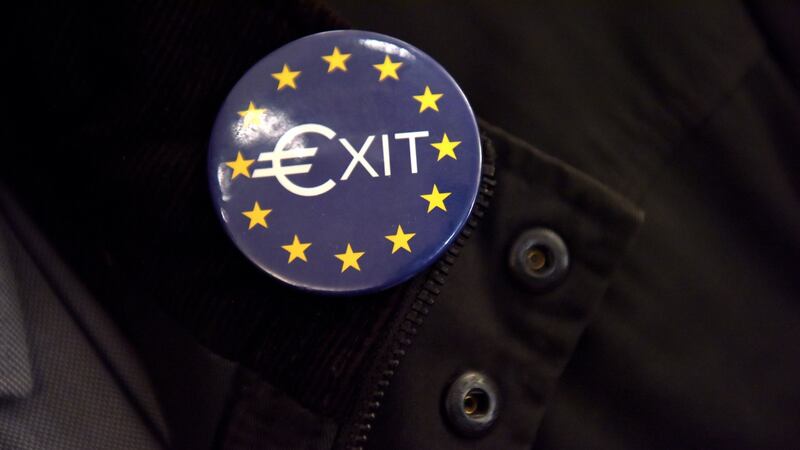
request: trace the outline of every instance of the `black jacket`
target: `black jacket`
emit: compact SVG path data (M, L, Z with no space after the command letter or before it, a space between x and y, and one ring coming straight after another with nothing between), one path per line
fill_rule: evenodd
M679 7L656 2L607 5L540 2L524 5L469 2L336 4L355 26L395 35L437 58L459 82L481 120L486 163L481 193L471 221L444 259L410 282L380 294L330 301L285 287L253 267L230 243L213 215L205 177L206 145L216 110L235 81L257 60L291 39L351 25L319 5L295 3L208 2L29 6L12 12L6 60L8 108L1 176L139 350L159 394L175 448L196 448L790 448L800 446L800 279L796 276L800 254L798 43L796 5L746 5L730 1ZM454 379L472 369L494 381L498 421L481 437L467 437L447 412L447 391ZM524 272L527 250L521 236L537 238L550 262L564 268L562 276ZM199 401L205 392L216 401Z

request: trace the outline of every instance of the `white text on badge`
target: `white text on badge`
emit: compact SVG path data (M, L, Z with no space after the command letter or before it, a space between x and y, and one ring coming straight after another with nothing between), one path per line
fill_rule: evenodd
M255 169L253 173L253 178L275 177L282 186L291 193L301 196L312 197L326 193L335 186L336 182L330 179L321 184L311 187L298 186L287 177L290 175L308 173L312 167L311 163L282 166L282 160L296 158L313 157L317 151L316 147L300 147L287 150L284 148L300 135L307 133L319 134L330 140L336 136L336 132L321 124L310 123L296 126L287 131L277 142L273 151L259 153L258 162L267 161L272 162L272 167ZM347 180L357 165L361 165L372 177L379 177L373 166L364 158L376 136L369 135L361 146L359 150L355 149L347 139L340 138L339 141L352 158L339 180ZM417 173L416 139L429 137L428 130L394 133L394 140L408 140L410 168L412 174ZM382 143L384 176L391 176L391 166L389 150L389 135L382 133L381 138Z

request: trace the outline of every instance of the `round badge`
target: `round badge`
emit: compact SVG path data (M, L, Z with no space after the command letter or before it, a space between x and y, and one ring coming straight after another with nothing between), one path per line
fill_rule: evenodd
M370 32L343 30L316 34L292 42L263 58L240 79L223 104L214 125L210 141L209 174L215 208L234 243L256 265L274 277L296 287L322 293L355 294L381 290L403 282L433 263L451 244L467 220L479 189L481 158L479 134L473 112L458 85L438 63L417 48L395 38Z

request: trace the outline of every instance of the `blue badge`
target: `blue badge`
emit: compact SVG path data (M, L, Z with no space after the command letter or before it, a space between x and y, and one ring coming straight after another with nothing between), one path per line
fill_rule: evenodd
M209 171L213 201L227 232L243 253L264 271L293 286L317 292L340 294L365 293L384 289L404 281L432 264L451 244L467 220L478 192L481 167L481 149L476 121L467 100L457 84L435 60L409 44L381 34L351 30L320 33L294 41L268 55L245 74L225 100L214 125L210 142Z

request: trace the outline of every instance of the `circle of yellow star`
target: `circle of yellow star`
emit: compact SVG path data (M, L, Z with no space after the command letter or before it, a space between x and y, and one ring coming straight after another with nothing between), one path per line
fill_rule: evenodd
M305 254L305 250L313 244L309 243L301 243L297 235L295 233L293 240L291 244L280 246L289 253L288 263L292 263L295 259L299 259L307 263L307 259Z
M365 252L354 252L351 246L348 242L345 253L337 254L334 255L336 258L342 261L342 266L341 271L342 273L349 268L353 268L359 271L361 270L358 263L358 259L363 256Z
M429 214L433 209L438 208L444 211L447 211L443 201L452 194L448 192L441 192L440 193L435 183L432 190L431 194L424 194L420 196L428 202L428 206L427 211Z
M261 208L258 202L255 202L253 209L249 211L245 211L241 213L250 219L248 230L254 228L257 224L265 228L268 228L268 225L265 220L266 216L270 214L272 210L270 209L261 209Z
M426 85L424 93L420 95L413 96L414 99L420 102L420 106L419 113L421 113L427 109L432 109L437 112L439 111L438 106L436 102L444 95L440 93L438 94L433 94L428 86Z
M411 253L411 250L409 244L410 239L414 237L416 233L405 233L400 225L398 225L396 233L397 234L385 236L385 238L393 243L392 254L393 254L399 250L403 249Z
M253 125L259 126L259 125L263 124L263 116L266 111L266 108L257 108L252 101L249 104L248 109L244 111L238 111L239 115L244 118L243 121L243 127L248 128Z
M387 78L392 78L396 80L400 80L398 76L397 71L403 64L402 62L393 62L390 57L386 55L383 63L379 64L374 64L373 67L380 71L379 81L382 81Z
M253 159L244 159L241 152L237 152L237 156L235 161L226 162L225 164L233 170L231 179L235 179L238 175L243 175L249 178L251 176L249 172L249 166L252 165L255 160Z
M454 149L462 142L458 141L450 141L446 133L444 133L441 142L437 143L430 144L439 151L438 155L437 160L438 161L447 156L451 157L453 159L457 159Z
M271 76L276 79L279 83L277 89L279 91L288 86L293 89L297 88L295 80L301 73L301 71L291 71L288 65L284 64L281 72L276 73L272 73Z
M329 64L327 72L330 73L338 69L346 72L347 68L345 62L351 57L351 53L340 53L339 48L335 46L332 53L329 55L322 56L322 59Z

